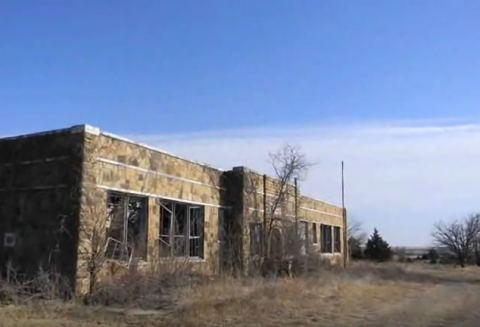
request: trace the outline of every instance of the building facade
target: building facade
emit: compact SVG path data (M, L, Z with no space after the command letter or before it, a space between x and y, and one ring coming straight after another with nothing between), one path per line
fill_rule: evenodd
M161 261L166 258L186 259L205 271L216 272L227 266L243 271L247 270L251 261L263 251L266 243L284 243L285 226L294 222L302 241L302 252L323 254L339 261L344 260L346 215L343 208L304 196L290 184L285 186L286 192L280 193L278 180L252 171L244 166L225 171L175 156L160 150L108 133L85 124L64 129L0 139L0 267L13 267L27 275L35 273L39 269L55 269L69 278L77 288L84 288L89 277L88 264L93 255L101 255L108 260L128 267L132 263ZM267 242L262 239L266 227L271 239ZM288 248L289 244L282 244L282 249ZM275 247L267 245L270 251Z

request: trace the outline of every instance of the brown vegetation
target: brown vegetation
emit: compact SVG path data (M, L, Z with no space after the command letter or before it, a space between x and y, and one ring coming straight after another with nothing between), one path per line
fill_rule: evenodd
M385 264L357 263L347 270L323 266L300 274L294 278L255 278L207 277L193 274L187 266L179 266L172 270L154 270L142 275L130 270L119 283L103 283L92 301L95 305L86 306L76 301L63 302L58 300L58 282L42 274L37 280L36 296L26 290L30 284L22 283L13 278L0 284L0 295L4 306L0 308L0 326L118 326L228 326L382 326L386 324L397 327L407 322L428 326L448 326L461 322L466 326L474 326L479 319L477 309L480 302L480 275L477 267L458 269L448 266L421 264Z

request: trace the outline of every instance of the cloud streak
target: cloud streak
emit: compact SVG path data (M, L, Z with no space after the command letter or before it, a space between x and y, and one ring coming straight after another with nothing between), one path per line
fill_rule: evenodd
M378 228L388 241L394 245L407 245L418 246L429 245L431 241L429 236L432 224L435 220L460 218L480 209L480 124L472 123L450 124L446 122L431 122L353 123L345 125L337 124L313 124L308 126L286 127L275 127L177 135L130 135L133 139L165 150L181 156L208 163L223 169L243 165L262 172L273 173L267 160L268 154L286 142L301 146L309 161L317 163L309 172L305 181L301 183L302 192L307 195L337 204L341 204L340 161L345 160L346 204L352 217L364 221L368 229Z

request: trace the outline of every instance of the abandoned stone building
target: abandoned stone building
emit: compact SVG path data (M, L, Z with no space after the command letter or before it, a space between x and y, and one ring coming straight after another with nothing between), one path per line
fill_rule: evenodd
M69 128L0 139L0 269L10 266L27 275L42 269L54 269L69 278L74 287L82 288L88 275L86 263L94 251L100 251L104 258L127 267L134 262L160 262L166 258L186 259L207 272L220 271L227 261L243 271L248 269L249 260L261 253L269 203L277 197L278 181L244 167L238 167L225 171L175 156L160 150L108 133L87 125L77 125ZM286 193L274 214L287 222L294 222L300 236L302 253L316 253L330 257L340 262L344 259L346 211L339 207L301 195L299 190ZM285 239L278 228L272 239L278 243ZM99 232L104 238L94 234Z

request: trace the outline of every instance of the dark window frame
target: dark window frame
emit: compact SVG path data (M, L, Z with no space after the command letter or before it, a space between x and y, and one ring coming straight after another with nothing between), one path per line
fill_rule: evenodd
M325 224L321 224L321 253L333 253L332 226L330 225Z
M147 260L148 254L148 225L149 221L148 198L147 196L134 195L129 193L107 190L107 217L106 233L107 241L105 247L105 254L107 259L130 262L132 258L143 260Z
M341 228L337 226L335 226L333 227L334 233L334 253L340 253L342 252L341 235Z
M160 200L160 220L159 233L160 257L166 258L171 257L176 258L205 259L205 254L204 244L205 242L205 207L201 205L196 205L179 201L172 201Z
M318 223L314 222L312 224L312 243L314 244L318 244L318 231L317 224Z

